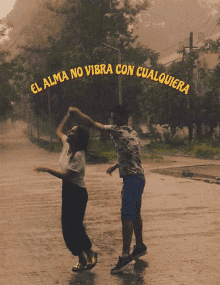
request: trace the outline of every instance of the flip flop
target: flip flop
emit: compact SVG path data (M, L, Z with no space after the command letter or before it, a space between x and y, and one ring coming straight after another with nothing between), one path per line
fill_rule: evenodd
M89 270L91 270L94 266L95 268L96 262L97 264L97 259L98 253L96 252L94 252L94 254L92 258L92 262L87 262L86 269Z

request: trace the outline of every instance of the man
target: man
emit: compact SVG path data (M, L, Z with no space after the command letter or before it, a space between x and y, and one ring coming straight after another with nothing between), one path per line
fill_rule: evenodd
M147 248L143 242L142 231L142 221L140 213L141 207L141 199L145 183L145 178L143 169L141 165L139 141L137 134L132 128L128 126L128 116L127 111L120 105L115 107L112 113L113 115L113 125L104 125L94 121L88 116L82 113L79 109L72 107L69 108L69 114L77 118L82 121L90 127L103 131L103 130L109 132L113 137L117 146L118 162L107 170L107 173L110 174L119 167L119 175L123 180L121 216L122 224L123 247L122 252L122 257L120 257L116 266L112 268L111 273L113 274L121 271L128 266L133 263L133 260L138 258L141 256L146 254ZM130 247L132 238L133 230L135 235L136 244L131 255L130 254Z

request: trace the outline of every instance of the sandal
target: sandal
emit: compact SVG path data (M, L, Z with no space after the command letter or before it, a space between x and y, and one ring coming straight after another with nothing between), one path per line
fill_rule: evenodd
M85 265L80 264L82 263L77 263L72 269L73 272L77 272L87 269L87 266Z
M92 262L87 262L86 268L84 269L91 270L94 266L95 268L95 266L97 262L97 256L98 256L97 252L95 252L93 253Z

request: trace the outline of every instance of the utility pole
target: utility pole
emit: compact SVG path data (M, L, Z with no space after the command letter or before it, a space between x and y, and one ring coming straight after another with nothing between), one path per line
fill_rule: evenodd
M188 103L189 119L188 125L189 131L189 141L192 141L193 137L193 123L191 122L190 107L190 99L188 95ZM193 32L190 32L189 45L190 53L193 49ZM194 69L190 70L190 79L192 82L193 78L193 70ZM191 85L191 82L190 83Z
M187 99L188 105L188 111L189 115L188 120L189 138L189 141L192 141L193 137L193 118L191 116L191 104L192 96L188 95ZM193 44L193 32L190 32L189 43L189 48L188 46L190 53L194 48L198 48L199 47L194 47ZM190 83L190 86L193 82L193 67L191 68L189 72L190 72L190 81L192 81L188 83ZM197 135L199 131L197 129Z
M193 50L193 32L190 32L189 45L190 51Z
M188 118L188 123L189 137L189 141L192 141L193 137L193 124L191 116L191 100L190 95L188 95L187 100ZM184 63L185 59L186 53L185 51L185 48L189 48L189 52L191 52L194 48L198 48L193 46L193 32L190 32L189 41L189 46L183 47L183 56L182 60ZM189 70L190 80L191 82L189 82L191 86L192 80L193 82L193 66L192 69Z

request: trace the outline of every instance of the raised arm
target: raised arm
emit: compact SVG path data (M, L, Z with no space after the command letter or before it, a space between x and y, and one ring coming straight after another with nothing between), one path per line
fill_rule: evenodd
M60 123L56 131L56 133L60 140L62 140L62 137L64 134L63 130L66 123L69 118L70 117L69 112L68 112Z
M91 118L82 112L77 108L73 107L69 107L69 111L68 112L70 116L75 118L78 119L89 127L95 128L96 129L100 131L102 131L104 129L104 125L98 122L94 122Z

